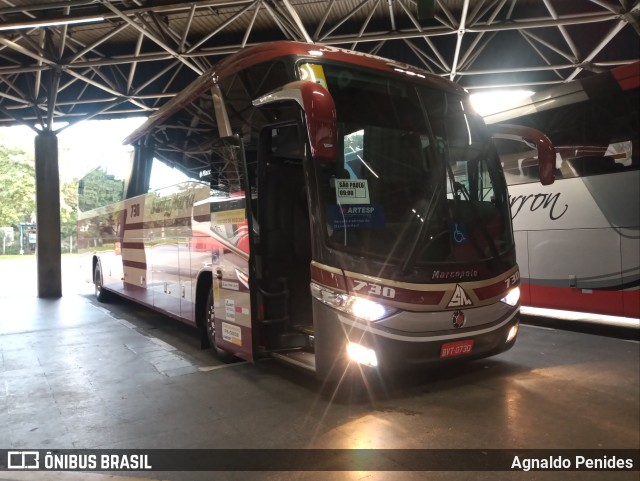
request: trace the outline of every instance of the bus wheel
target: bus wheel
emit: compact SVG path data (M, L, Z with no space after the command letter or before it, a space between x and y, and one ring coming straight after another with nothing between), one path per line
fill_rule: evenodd
M94 286L96 299L100 302L107 302L109 299L109 294L103 287L103 279L101 269L99 261L96 265L94 272Z
M224 362L231 362L238 359L230 353L216 346L215 314L213 298L213 293L210 289L207 299L206 310L206 317L205 321L207 339L209 344L216 354L219 359Z

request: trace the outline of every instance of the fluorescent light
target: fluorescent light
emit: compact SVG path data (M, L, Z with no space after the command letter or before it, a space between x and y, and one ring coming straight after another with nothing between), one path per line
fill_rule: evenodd
M497 112L501 112L517 105L526 98L530 97L534 92L527 90L504 89L506 90L501 90L486 92L475 93L470 95L470 100L476 112L483 117Z
M55 26L71 25L89 23L104 21L104 17L100 16L96 16L94 17L84 17L69 19L64 19L47 21L37 22L28 22L8 24L0 25L0 31L17 30L21 29L40 28Z

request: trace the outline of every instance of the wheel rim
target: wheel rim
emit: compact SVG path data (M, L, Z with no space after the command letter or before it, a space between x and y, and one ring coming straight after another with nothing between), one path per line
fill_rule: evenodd
M215 347L215 324L214 307L212 302L208 307L207 320L207 327L211 341L212 341L212 347L216 348Z
M97 296L99 296L101 292L102 282L100 269L97 269L96 275L95 278L95 284L94 282L95 288L95 292Z

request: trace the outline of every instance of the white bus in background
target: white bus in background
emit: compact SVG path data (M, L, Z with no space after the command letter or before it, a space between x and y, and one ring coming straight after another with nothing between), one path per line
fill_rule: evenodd
M522 302L524 306L567 310L636 318L640 317L640 178L639 111L640 61L580 80L556 86L534 94L510 109L484 116L487 124L515 124L529 126L544 132L554 144L557 153L555 183L546 187L539 184L535 151L515 142L500 140L498 144L508 185L521 278Z

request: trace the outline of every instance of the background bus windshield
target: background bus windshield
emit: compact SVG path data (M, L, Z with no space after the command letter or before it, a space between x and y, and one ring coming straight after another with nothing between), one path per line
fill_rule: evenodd
M328 239L333 248L381 258L407 268L419 263L452 262L471 263L499 256L512 247L513 242L505 182L495 151L480 118L468 108L460 95L349 68L328 65L313 68L334 98L337 112L341 156L336 162L318 163L321 195L325 208Z

